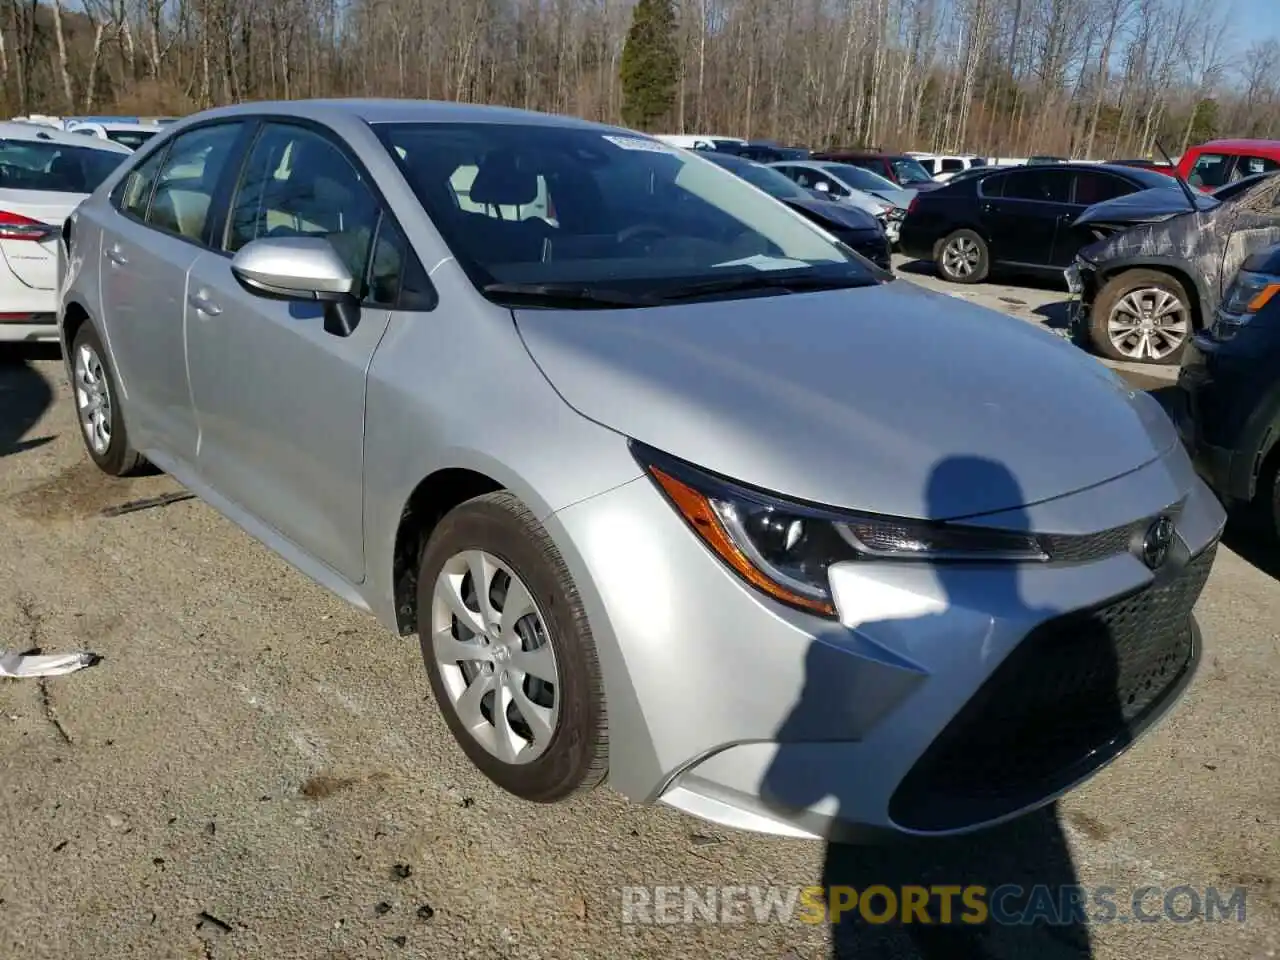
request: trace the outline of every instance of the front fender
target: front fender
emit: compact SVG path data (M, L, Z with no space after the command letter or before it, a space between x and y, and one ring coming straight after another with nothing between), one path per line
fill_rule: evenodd
M396 630L394 567L396 537L405 506L421 481L439 471L457 467L482 474L517 495L541 521L563 508L627 482L642 474L623 436L580 415L563 401L533 362L517 332L510 312L486 301L469 303L446 286L436 311L395 314L369 369L366 399L363 516L367 579L361 593L381 621Z

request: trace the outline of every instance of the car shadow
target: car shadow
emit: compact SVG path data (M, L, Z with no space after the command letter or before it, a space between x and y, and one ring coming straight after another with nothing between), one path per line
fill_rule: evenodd
M816 807L855 824L885 817L886 797L890 824L910 825L916 836L851 833L816 826L828 835L822 874L833 959L896 956L916 960L981 960L1016 957L1031 960L1074 960L1093 956L1086 902L1055 804L1009 819L1016 811L1055 795L1131 743L1117 643L1110 622L1092 613L1064 613L1023 597L1018 566L933 565L928 574L936 583L930 602L905 608L936 610L922 616L877 619L814 641L807 652L805 686L776 737L779 746L759 789L767 807L795 818ZM884 671L873 690L893 688L891 674L920 663L919 678L928 687L897 701L887 718L852 734L856 703L837 664L854 637L886 658L864 660L865 669ZM1024 503L1020 485L1007 468L983 457L952 457L937 464L928 483L931 504L959 484L1003 491L1004 502ZM949 674L988 675L987 658L998 662L988 679L959 698L932 718L928 701L907 702L912 696L948 696ZM867 768L840 775L815 739L853 741L867 760ZM1020 641L990 624L994 613L997 626L1064 618ZM927 920L905 908L907 887L928 890ZM847 905L873 886L879 888L869 911ZM895 771L888 789L875 779L878 765ZM964 909L965 895L986 900L987 910ZM1030 520L1009 512L1010 529L1028 529ZM957 835L970 824L1001 821L996 826ZM897 898L898 911L887 909L886 889ZM846 909L833 920L831 907L842 902ZM867 587L869 597L877 595L873 577Z
M23 452L43 446L54 439L53 435L26 437L27 433L35 426L52 403L54 396L53 387L42 373L32 365L33 361L60 358L60 351L55 344L19 344L0 347L0 457Z
M1264 538L1258 531L1256 524L1251 517L1233 516L1229 521L1223 536L1223 543L1236 554L1260 571L1280 582L1280 547Z
M1065 330L1070 326L1070 300L1063 300L1039 306L1032 311L1033 315L1041 318L1045 326L1052 329Z

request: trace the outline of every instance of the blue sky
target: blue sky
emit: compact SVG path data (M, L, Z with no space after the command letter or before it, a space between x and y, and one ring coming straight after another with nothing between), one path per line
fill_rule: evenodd
M1280 40L1280 0L1235 0L1234 8L1236 24L1235 33L1239 39L1245 40L1270 36Z

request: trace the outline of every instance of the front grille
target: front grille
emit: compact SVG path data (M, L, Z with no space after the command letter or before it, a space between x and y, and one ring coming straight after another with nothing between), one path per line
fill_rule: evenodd
M1042 623L1016 647L925 752L897 788L890 803L890 817L903 828L930 831L956 829L1008 815L1066 787L1112 758L1143 730L1158 707L1182 685L1196 658L1192 611L1208 577L1216 552L1216 543L1167 580L1093 610L1069 613Z
M1151 517L1095 533L1079 535L1050 534L1038 536L1053 561L1063 563L1082 563L1106 558L1130 551L1145 533L1155 518Z

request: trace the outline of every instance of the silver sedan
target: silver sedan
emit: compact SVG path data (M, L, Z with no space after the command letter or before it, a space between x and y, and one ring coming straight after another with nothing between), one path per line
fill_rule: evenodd
M69 217L60 248L60 327L87 453L109 475L162 468L307 575L404 636L417 635L433 694L461 748L494 783L530 801L553 802L604 781L635 801L659 801L726 825L792 835L847 838L963 832L1037 808L1092 774L1171 708L1195 671L1201 645L1192 613L1225 520L1160 408L1062 340L1018 321L889 279L799 214L707 160L628 130L495 107L389 101L299 102L214 109L165 128Z

